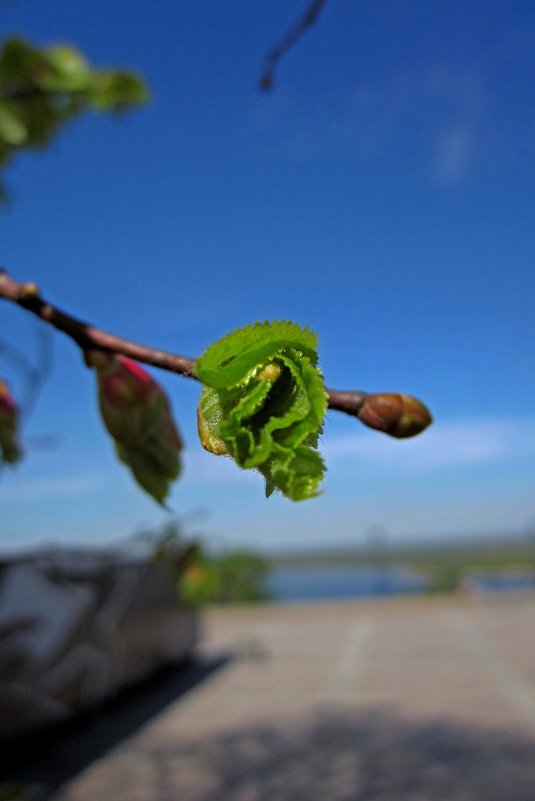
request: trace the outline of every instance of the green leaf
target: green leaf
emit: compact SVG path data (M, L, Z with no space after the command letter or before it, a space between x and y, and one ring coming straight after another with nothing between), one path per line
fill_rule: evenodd
M115 446L118 457L131 471L138 484L162 506L168 495L172 482L178 478L180 471L180 464L177 452L171 448L166 449L164 445L158 438L155 437L128 447L115 440Z
M147 102L148 90L143 80L136 74L122 70L94 69L77 49L69 45L40 49L21 38L11 37L0 47L0 168L4 167L16 154L25 150L45 147L63 127L76 117L89 110L100 112L121 112Z
M25 126L14 111L5 103L0 102L0 135L8 146L15 146L23 144L28 139L28 132Z
M46 51L46 68L42 69L35 77L36 81L42 88L52 92L81 92L92 87L92 76L90 67L86 60L75 48L67 46L52 47Z
M256 468L265 476L267 496L277 489L293 500L301 500L317 495L317 488L323 477L324 464L316 449L327 404L327 398L321 373L317 367L317 339L314 333L291 322L265 322L234 331L210 347L196 363L195 372L204 384L198 408L199 433L202 446L213 453L230 455L242 469Z
M203 383L213 387L227 388L243 380L247 373L258 365L266 364L275 354L285 347L292 346L298 348L312 360L315 365L317 361L317 336L307 328L303 329L294 323L285 321L269 323L268 321L233 331L211 346L196 363L195 368L196 374Z
M134 106L146 103L148 99L148 90L146 84L135 74L124 72L106 72L94 73L93 87L90 97L91 106L95 109L101 111L113 110L122 111Z

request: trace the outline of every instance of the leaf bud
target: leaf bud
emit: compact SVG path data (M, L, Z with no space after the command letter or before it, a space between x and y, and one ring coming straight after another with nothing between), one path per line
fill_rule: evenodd
M19 412L18 407L9 390L7 385L4 381L0 380L0 463L3 462L14 464L21 458L22 453L17 440L18 436L18 422Z
M99 380L103 401L112 407L122 410L150 403L151 397L158 389L158 385L146 371L137 363L125 357L117 356L110 359L108 363L97 369L99 373Z
M275 362L268 362L256 376L256 379L260 381L268 381L274 383L280 376L282 372L282 367Z
M422 432L432 423L432 417L428 409L421 401L407 394L395 393L374 393L367 396L357 415L361 422L371 428L385 433L396 438L409 438Z
M172 481L178 477L180 470L179 453L184 445L172 416L168 399L163 389L139 364L123 356L116 356L99 351L88 351L85 355L85 361L97 371L99 403L102 419L109 433L114 438L118 458L129 467L138 483L161 504L165 501Z
M28 282L23 285L22 290L22 296L24 301L30 298L38 298L40 295L40 290L37 284L33 282Z

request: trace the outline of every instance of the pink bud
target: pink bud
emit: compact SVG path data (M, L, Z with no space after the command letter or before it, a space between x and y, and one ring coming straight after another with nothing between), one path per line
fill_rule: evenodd
M118 356L112 359L107 367L99 369L99 380L102 394L106 402L118 409L124 409L139 405L144 405L150 402L151 397L159 387L149 374L137 363L123 356Z
M21 452L17 442L19 412L18 407L9 390L7 385L4 381L0 380L0 462L13 463L19 460L21 456Z
M135 362L125 357L95 352L89 352L86 356L86 361L96 367L97 373L100 410L105 424L110 434L119 442L130 442L141 436L144 426L144 417L148 409L162 390L147 372Z
M125 357L90 351L85 354L86 362L97 370L100 411L106 428L115 441L118 456L131 470L138 483L162 504L165 499L171 482L177 478L180 470L179 453L183 446L182 440L172 417L169 401L163 389L139 364Z

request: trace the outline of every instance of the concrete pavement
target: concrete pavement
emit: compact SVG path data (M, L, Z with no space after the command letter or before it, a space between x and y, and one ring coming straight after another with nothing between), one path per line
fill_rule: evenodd
M203 651L209 657L229 651L235 655L227 666L172 705L55 794L55 801L345 801L535 801L535 596L518 596L362 601L210 610L206 615Z

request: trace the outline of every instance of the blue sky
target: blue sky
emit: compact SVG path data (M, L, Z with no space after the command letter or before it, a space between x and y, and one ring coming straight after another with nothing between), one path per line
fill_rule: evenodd
M219 545L242 544L271 547L363 542L370 526L385 525L392 539L522 531L535 522L535 389L533 316L535 237L535 8L531 2L329 1L319 22L280 63L271 95L256 90L264 54L304 9L306 2L95 1L90 4L21 0L0 5L2 34L21 34L40 44L73 42L97 65L131 67L145 75L153 91L150 105L122 118L88 117L73 124L46 152L20 157L4 176L12 195L12 207L0 216L0 260L18 279L37 281L48 299L96 324L139 341L194 356L227 331L258 319L293 319L318 331L321 364L328 387L411 392L428 403L437 422L429 432L409 443L390 440L335 412L328 415L322 447L329 469L321 498L300 504L263 496L262 480L202 451L196 439L195 410L199 387L191 381L160 373L187 443L183 477L172 494L171 506ZM19 547L36 541L103 542L164 522L167 517L133 485L126 470L116 462L96 411L94 382L75 347L59 333L53 336L54 371L26 425L27 459L14 471L4 471L0 480L0 547ZM20 310L0 305L1 336L35 353L37 324ZM30 445L40 434L56 437L58 446L46 452ZM21 380L4 361L0 369L20 389Z

